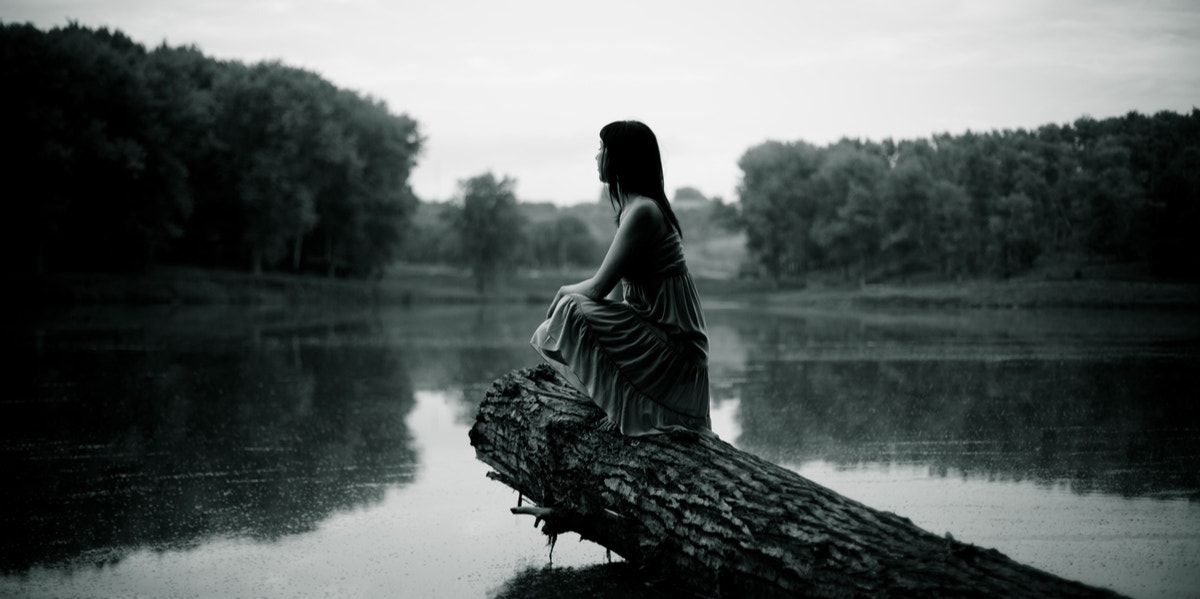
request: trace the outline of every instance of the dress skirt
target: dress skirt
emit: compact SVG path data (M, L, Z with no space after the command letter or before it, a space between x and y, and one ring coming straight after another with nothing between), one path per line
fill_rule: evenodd
M593 299L580 295L565 295L554 307L550 317L536 329L530 343L562 377L593 400L624 435L632 436L658 433L674 429L710 430L707 355L707 341L698 304L693 307L695 293L690 277L668 279L653 295L676 295L676 301L632 305L626 302ZM626 285L627 298L632 290Z

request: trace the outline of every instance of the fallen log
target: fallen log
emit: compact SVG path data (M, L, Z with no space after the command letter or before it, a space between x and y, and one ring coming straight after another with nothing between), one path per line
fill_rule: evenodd
M513 512L534 515L552 542L559 533L575 532L671 584L673 588L713 597L888 596L1116 597L1113 592L1070 581L1014 561L993 549L986 549L927 532L905 518L865 506L786 469L735 448L712 434L678 433L632 438L597 428L603 413L591 402L560 379L547 365L506 374L494 383L480 407L469 437L479 459L494 469L488 476L509 486L522 496Z

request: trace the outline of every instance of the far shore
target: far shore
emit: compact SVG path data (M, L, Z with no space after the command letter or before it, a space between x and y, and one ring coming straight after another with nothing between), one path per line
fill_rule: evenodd
M401 266L376 281L334 279L273 273L260 274L181 268L162 268L148 273L50 274L29 278L24 293L17 291L17 304L35 309L77 305L319 305L334 306L508 303L547 303L559 286L587 277L587 272L526 272L492 283L481 296L470 273L459 269L422 266ZM798 309L877 310L900 309L1119 309L1200 311L1200 283L1135 280L1038 280L1033 278L909 283L895 282L861 285L816 282L776 286L760 281L696 277L702 301L713 306L734 304L775 310Z

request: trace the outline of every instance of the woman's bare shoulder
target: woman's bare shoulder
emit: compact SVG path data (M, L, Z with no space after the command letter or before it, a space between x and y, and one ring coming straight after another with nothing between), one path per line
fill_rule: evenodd
M660 229L665 222L665 218L661 210L652 199L642 196L638 196L630 199L625 207L622 222L626 222L639 228L645 228Z

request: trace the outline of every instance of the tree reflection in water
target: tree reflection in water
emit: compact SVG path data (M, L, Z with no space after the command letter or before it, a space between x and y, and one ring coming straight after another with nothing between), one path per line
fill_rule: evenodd
M17 350L33 357L17 396L0 402L6 482L0 564L5 572L19 572L35 565L108 564L139 548L187 548L219 535L267 540L310 530L330 513L380 501L387 486L411 482L417 458L404 418L414 404L408 372L387 345L354 343L379 326L370 320L300 326L238 323L237 319L211 319L201 329L173 322L26 331Z
M910 326L874 327L861 321L814 321L780 317L772 327L746 327L748 348L744 377L737 383L742 429L739 446L777 462L829 461L836 464L889 463L926 464L935 472L1052 484L1066 482L1076 492L1098 491L1124 496L1200 497L1200 409L1188 393L1196 343L1166 351L1132 342L1133 348L1121 348L1120 353L1095 351L1088 339L1073 337L1066 347L1053 331L1040 331L1041 339L975 329L940 331ZM1096 343L1114 343L1112 337L1097 333Z
M544 305L392 307L363 315L267 313L251 308L122 309L35 323L4 337L19 357L7 363L10 393L0 394L0 458L8 476L0 536L0 582L18 593L44 587L48 596L193 594L203 596L327 596L334 587L356 596L552 596L666 592L604 562L599 548L560 541L553 568L543 568L547 554L540 533L506 513L517 496L484 476L465 435L488 385L501 374L537 363L528 341ZM1197 497L1200 415L1184 393L1199 347L1195 315L1048 315L1038 312L779 315L746 306L708 310L714 420L732 443L776 462L859 472L878 497L908 497L913 510L939 510L938 530L985 530L987 543L1019 543L1037 566L1137 595L1138 584L1165 591L1194 588L1195 501L1143 501L1140 497ZM1069 538L1048 540L1044 521L1022 515L1031 502L1060 509ZM924 495L955 481L937 474L969 477L941 504ZM938 507L988 496L987 515ZM1101 520L1120 520L1107 545L1089 537ZM1083 497L1010 479L1096 491ZM264 577L286 581L285 590L259 592ZM887 477L889 463L910 466L895 469L920 480ZM118 566L85 570L77 566L116 560ZM1141 576L1119 588L1114 577Z

